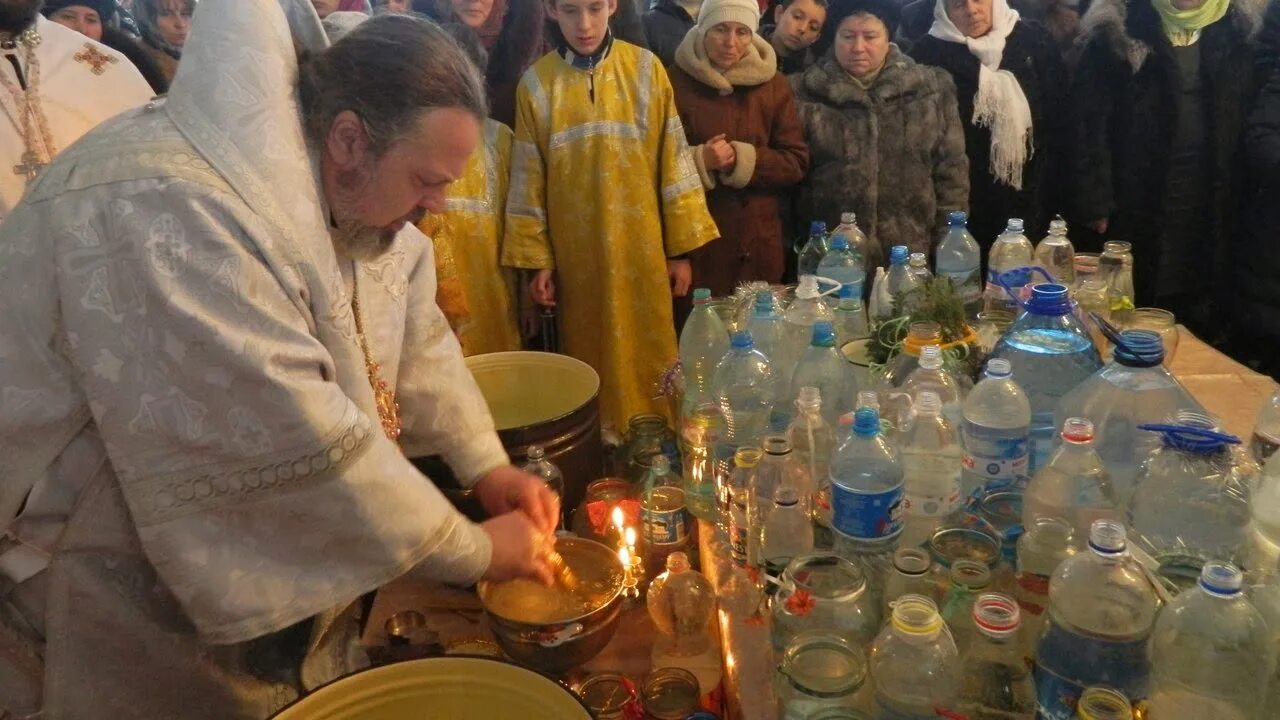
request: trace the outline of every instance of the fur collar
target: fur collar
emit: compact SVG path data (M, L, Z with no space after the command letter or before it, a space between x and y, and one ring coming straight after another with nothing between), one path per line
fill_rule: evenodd
M919 65L893 45L886 58L884 66L870 86L865 89L835 61L833 50L829 50L820 61L806 70L802 77L801 86L807 93L835 106L854 105L868 106L934 86L929 75L931 69Z
M1157 46L1164 42L1159 15L1148 0L1095 0L1081 21L1077 45L1081 48L1091 42L1101 42L1115 54L1127 61L1133 73L1137 73ZM1250 39L1260 30L1262 15L1266 5L1266 0L1232 0L1226 17L1222 22L1228 22L1241 38Z
M675 64L696 80L718 91L720 95L731 95L735 87L751 87L760 85L772 79L777 72L776 52L770 43L757 34L752 34L752 45L742 59L727 72L722 72L713 66L707 56L703 40L705 33L700 27L695 26L685 37L675 52Z

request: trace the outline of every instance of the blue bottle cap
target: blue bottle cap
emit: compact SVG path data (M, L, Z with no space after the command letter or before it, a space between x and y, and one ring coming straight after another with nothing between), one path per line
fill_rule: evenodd
M731 338L731 347L737 349L749 349L753 347L753 340L749 331L742 330L734 333Z
M1040 283L1032 286L1032 294L1027 306L1027 311L1040 315L1058 316L1070 314L1072 310L1071 300L1066 286L1056 283Z
M693 299L695 303L704 302L710 299L711 295L710 289L706 288L696 288L693 293Z
M967 224L967 214L963 211L951 211L948 215L948 224L951 226L963 226Z
M759 290L755 297L755 308L757 312L773 310L775 299L771 291L767 290Z
M1243 583L1243 575L1237 567L1228 563L1210 562L1203 566L1199 582L1200 587L1211 594L1226 597L1240 594Z
M849 248L848 242L846 237L842 235L838 235L832 239L830 249L833 250L848 250Z
M1162 341L1159 335L1153 331L1141 330L1125 330L1120 333L1120 342L1115 344L1114 358L1116 362L1126 366L1135 367L1152 367L1162 364L1165 355Z
M812 332L812 339L811 343L813 346L834 347L835 339L833 324L828 321L818 321L813 325Z
M876 435L880 429L880 425L878 412L874 409L870 408L860 408L855 412L853 430L855 434L861 437L870 437Z
M907 246L899 245L892 247L890 251L890 263L895 265L907 263L909 256L909 250Z
M825 221L815 220L811 221L810 232L811 235L818 234L825 234L827 230Z

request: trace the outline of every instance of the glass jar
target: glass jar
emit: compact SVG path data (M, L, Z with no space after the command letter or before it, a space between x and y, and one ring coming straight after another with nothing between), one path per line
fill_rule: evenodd
M1077 704L1076 720L1131 720L1134 715L1133 709L1125 695L1109 688L1101 687L1091 687L1085 689Z
M627 677L619 673L605 672L592 675L583 681L576 692L591 713L592 717L601 720L621 720L629 715L628 708L638 703L638 694L634 683Z
M1104 250L1099 259L1099 267L1098 276L1107 281L1110 310L1115 321L1123 326L1134 308L1135 289L1133 274L1134 260L1131 250L1131 244L1123 241L1107 241L1104 245Z
M959 560L980 561L993 571L999 564L1002 557L1002 536L988 521L974 513L962 510L951 515L930 538L926 546L935 564L935 573L944 589L952 564Z
M1109 322L1111 318L1111 312L1108 286L1105 278L1097 277L1091 277L1079 285L1075 292L1074 297L1077 303L1076 312L1081 322L1088 331L1100 353L1105 353L1109 348L1109 343L1096 323L1090 316L1096 314Z
M860 688L864 687L867 676L866 658L863 650L850 644L845 638L832 633L817 630L800 633L787 646L778 665L777 692L780 718L809 718L820 710L835 708L851 708L856 706Z
M628 422L624 456L627 468L625 476L633 482L643 481L652 465L652 456L656 454L666 455L671 468L682 468L676 434L670 429L665 418L658 414L642 414L632 417Z
M989 355L999 341L1012 325L1015 318L1012 312L994 310L989 311L982 311L977 314L977 321L974 329L977 336L978 347L984 356Z
M781 587L772 600L772 636L774 649L783 651L794 637L804 631L821 630L840 635L855 647L864 648L873 640L879 628L880 620L879 605L867 591L867 578L861 566L839 556L815 553L794 558L782 574Z
M1002 558L1011 565L1016 559L1016 544L1023 531L1022 519L1023 507L1023 492L1016 490L1001 490L984 494L978 501L977 514L999 533L1002 544Z
M613 509L620 506L623 514L624 526L639 529L641 521L641 507L632 483L622 478L607 477L593 481L587 485L582 502L574 513L571 524L572 531L580 537L595 540L611 547L618 547L623 538L614 521Z
M653 670L646 678L640 694L644 710L652 720L683 720L698 710L700 693L698 681L693 674L681 668L666 667Z

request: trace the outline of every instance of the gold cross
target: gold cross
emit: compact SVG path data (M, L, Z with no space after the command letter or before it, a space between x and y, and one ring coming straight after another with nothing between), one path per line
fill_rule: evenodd
M33 151L27 150L22 156L19 164L13 167L13 171L15 175L23 175L28 182L34 180L40 171L47 164L40 161L38 157Z
M100 51L90 43L85 43L84 49L73 56L75 61L90 64L92 73L99 76L105 73L107 65L117 63L119 58L105 54Z

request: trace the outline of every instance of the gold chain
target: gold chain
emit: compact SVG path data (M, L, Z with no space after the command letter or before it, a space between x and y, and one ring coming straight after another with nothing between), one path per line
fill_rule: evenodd
M381 377L381 365L375 361L370 350L360 310L358 286L358 266L353 262L352 285L352 299L351 304L358 338L364 358L368 378L374 394L377 411L385 434L394 442L398 440L402 430L399 415L399 406L394 389Z

